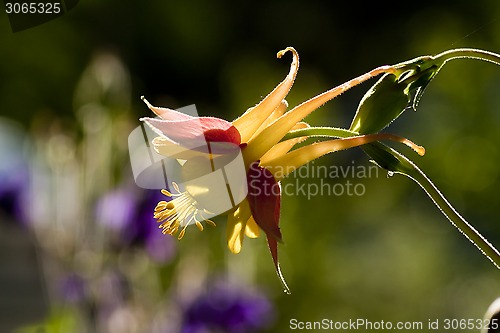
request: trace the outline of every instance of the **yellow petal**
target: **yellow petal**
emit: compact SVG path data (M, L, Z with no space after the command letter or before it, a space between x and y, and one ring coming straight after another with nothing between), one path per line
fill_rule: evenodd
M257 135L261 132L273 122L283 115L285 112L288 106L288 104L286 100L282 100L281 102L276 109L272 112L270 116L266 118L259 128L255 132L252 137Z
M245 231L245 235L250 238L258 238L260 235L260 229L256 223L252 215L248 220L246 226Z
M247 222L251 215L250 208L247 200L244 200L238 207L236 210L229 214L227 224L227 237L228 247L232 253L238 254L241 250L245 232Z
M280 141L286 133L290 131L296 124L322 105L346 91L352 87L378 75L383 73L396 71L393 67L387 66L382 66L349 81L343 84L321 94L299 105L286 113L265 129L258 135L254 136L248 143L245 154L248 161L252 161L259 160L269 149Z
M388 140L400 142L409 146L422 156L425 152L424 148L416 145L408 139L402 138L394 135L382 133L383 134L375 134L365 135L342 139L338 139L319 142L303 147L299 148L279 157L274 158L266 163L261 163L261 165L269 170L278 181L301 166L308 163L313 160L331 152L339 151L377 141L384 140Z
M272 147L269 151L264 154L260 160L262 165L268 162L273 159L281 156L285 154L297 144L307 139L307 135L303 137L300 137L284 141L279 143ZM300 122L293 127L292 130L301 129L309 127L308 123Z
M290 90L296 77L299 65L299 59L297 51L293 47L288 47L284 50L279 51L276 57L280 58L284 54L290 50L293 54L293 58L289 73L281 83L258 104L254 107L249 109L240 117L233 121L233 125L237 128L240 133L242 142L246 142L250 139L263 123L273 112L279 105L286 96Z

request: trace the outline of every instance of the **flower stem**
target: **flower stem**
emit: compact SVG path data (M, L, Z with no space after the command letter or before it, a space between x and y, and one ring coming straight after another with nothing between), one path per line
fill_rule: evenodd
M360 134L343 128L327 127L308 127L302 129L294 130L290 131L283 137L281 141L285 141L291 139L301 137L324 137L345 138L358 135Z
M454 49L446 51L432 57L433 59L438 61L444 63L450 60L457 59L463 59L465 58L481 60L491 62L497 65L500 65L500 55L492 52L477 49L467 48L461 48L459 49Z
M500 252L490 243L471 225L457 212L426 175L411 161L403 155L392 149L379 143L369 145L365 145L364 150L379 166L389 171L405 175L417 183L426 193L440 210L456 228L470 240L496 267L500 269Z
M402 143L406 145L411 148L421 156L425 155L425 148L421 146L417 145L408 139L395 135L388 133L380 133L364 135L361 135L353 131L347 130L342 128L324 127L307 127L309 128L300 129L292 131L286 134L282 141L299 137L329 137L340 138L344 139L357 137L361 138L372 139L378 136L377 141L388 140Z
M432 182L415 164L411 163L413 167L404 174L418 183L427 194L431 198L435 204L454 226L470 240L496 267L500 269L500 254L498 250L457 212L454 208Z
M479 249L496 267L500 269L500 252L483 236L459 214L432 182L415 164L403 155L381 144L371 144L363 146L366 152L379 166L390 171L404 175L416 182L426 193L440 210L455 227ZM355 132L340 128L320 127L312 127L289 132L282 140L285 140L303 136L324 136L344 138L360 135Z

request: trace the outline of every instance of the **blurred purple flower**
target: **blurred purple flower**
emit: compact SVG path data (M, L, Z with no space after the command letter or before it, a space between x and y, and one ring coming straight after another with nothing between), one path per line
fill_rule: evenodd
M153 191L141 190L133 185L116 189L108 193L97 201L96 212L98 220L101 224L114 231L119 235L119 242L126 246L134 244L144 247L151 259L159 263L165 263L170 261L175 253L175 243L171 238L163 235L156 221L153 217L152 212L161 195L158 191Z
M99 199L96 206L97 217L99 222L106 227L117 232L122 232L128 235L126 230L133 224L133 220L136 215L137 205L138 205L136 191L128 188L120 188L109 192Z
M206 293L198 297L185 311L182 333L228 332L235 333L243 333L256 332L261 329L268 327L272 321L274 316L272 305L268 299L257 293L244 292L239 288L232 287L226 284L221 283L217 283Z
M25 222L27 214L23 208L23 201L29 187L28 175L25 168L14 168L14 169L0 175L0 212L17 220L21 222Z
M136 219L138 225L143 226L138 233L143 235L144 239L145 248L150 257L155 261L159 263L165 263L170 261L174 257L176 248L175 244L175 240L170 237L165 236L159 228L156 219L153 218L153 214L154 208L159 200L163 200L163 195L157 191L146 190L143 196L143 200L141 203Z
M77 303L85 300L86 296L86 288L84 279L80 276L74 273L71 273L61 279L59 287L59 293L61 298L66 301L70 303Z
M147 252L151 259L158 263L165 263L170 262L173 258L176 252L176 247L175 242L171 237L167 237L161 233L161 230L155 227L151 232L145 243L145 248Z
M29 192L29 172L28 163L23 153L23 146L26 139L24 135L17 125L5 119L0 118L0 211L0 215L4 215L9 216L22 223L26 224L28 220L28 212L25 207L29 206L24 204Z

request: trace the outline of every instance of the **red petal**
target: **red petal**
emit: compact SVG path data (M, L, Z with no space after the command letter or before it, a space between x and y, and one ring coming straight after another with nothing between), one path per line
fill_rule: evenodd
M277 242L274 238L270 237L267 237L268 246L272 256L275 267L278 271L278 264L279 266L278 257L278 251L277 247L278 243Z
M186 120L196 118L192 116L178 111L166 108L158 107L154 107L147 102L148 105L153 112L158 115L161 119L169 121L173 121Z
M247 178L248 182L248 194L247 199L249 203L252 215L255 221L266 234L269 247L277 274L283 286L286 293L290 294L289 288L282 274L278 260L278 241L282 242L282 236L279 228L281 189L279 184L269 170L259 166L259 162L255 162L250 165Z
M200 117L196 118L192 117L191 119L175 120L164 120L152 118L141 118L141 120L146 122L155 132L169 139L174 142L186 147L191 148L206 146L206 142L225 142L237 145L241 144L241 139L239 131L229 122L223 119L212 117Z
M257 161L250 165L247 177L248 187L248 194L247 198L250 205L252 215L255 221L259 226L266 233L267 237L282 242L282 236L279 228L281 189L279 184L269 170L259 166Z
M291 292L287 284L281 271L280 266L278 260L278 256L277 241L273 238L267 237L268 244L273 260L275 266L276 272L284 289L284 293L291 294Z

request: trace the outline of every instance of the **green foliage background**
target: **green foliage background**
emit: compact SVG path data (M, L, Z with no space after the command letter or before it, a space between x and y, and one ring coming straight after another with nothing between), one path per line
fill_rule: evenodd
M276 52L288 46L294 46L300 54L301 64L297 80L287 100L291 106L380 65L396 63L422 55L435 54L450 48L471 47L500 52L500 4L497 0L463 1L423 1L392 6L376 2L367 4L312 1L257 1L240 3L227 1L90 1L83 1L65 16L29 30L12 34L5 17L0 18L0 116L17 120L29 133L36 119L62 119L64 126L75 129L74 98L77 81L95 53L107 51L120 57L132 76L132 115L135 119L150 114L139 98L143 94L154 104L175 108L195 103L201 114L233 119L266 95L287 73L290 58L275 59ZM418 186L402 176L388 177L381 169L376 178L351 180L366 185L364 196L287 196L282 201L282 229L285 245L280 247L281 265L292 291L290 296L283 294L263 238L245 241L243 252L236 257L226 253L224 224L204 233L190 232L178 246L180 258L194 244L203 243L209 270L224 270L228 262L241 268L241 278L253 271L251 281L264 290L276 306L277 316L271 331L288 332L290 319L312 321L327 318L340 321L361 318L377 321L424 321L439 318L481 318L489 304L500 295L500 272L446 220ZM494 244L500 246L499 210L500 110L500 67L467 59L448 63L429 86L416 112L408 111L389 128L390 132L405 136L426 147L427 153L423 158L401 147L428 175L462 214ZM370 84L363 84L324 106L307 119L313 125L348 126L359 100ZM360 149L326 156L315 164L348 166L370 164ZM319 183L320 179L299 179L301 183ZM325 182L345 182L345 179L326 179ZM126 146L128 132L123 132L122 141Z

